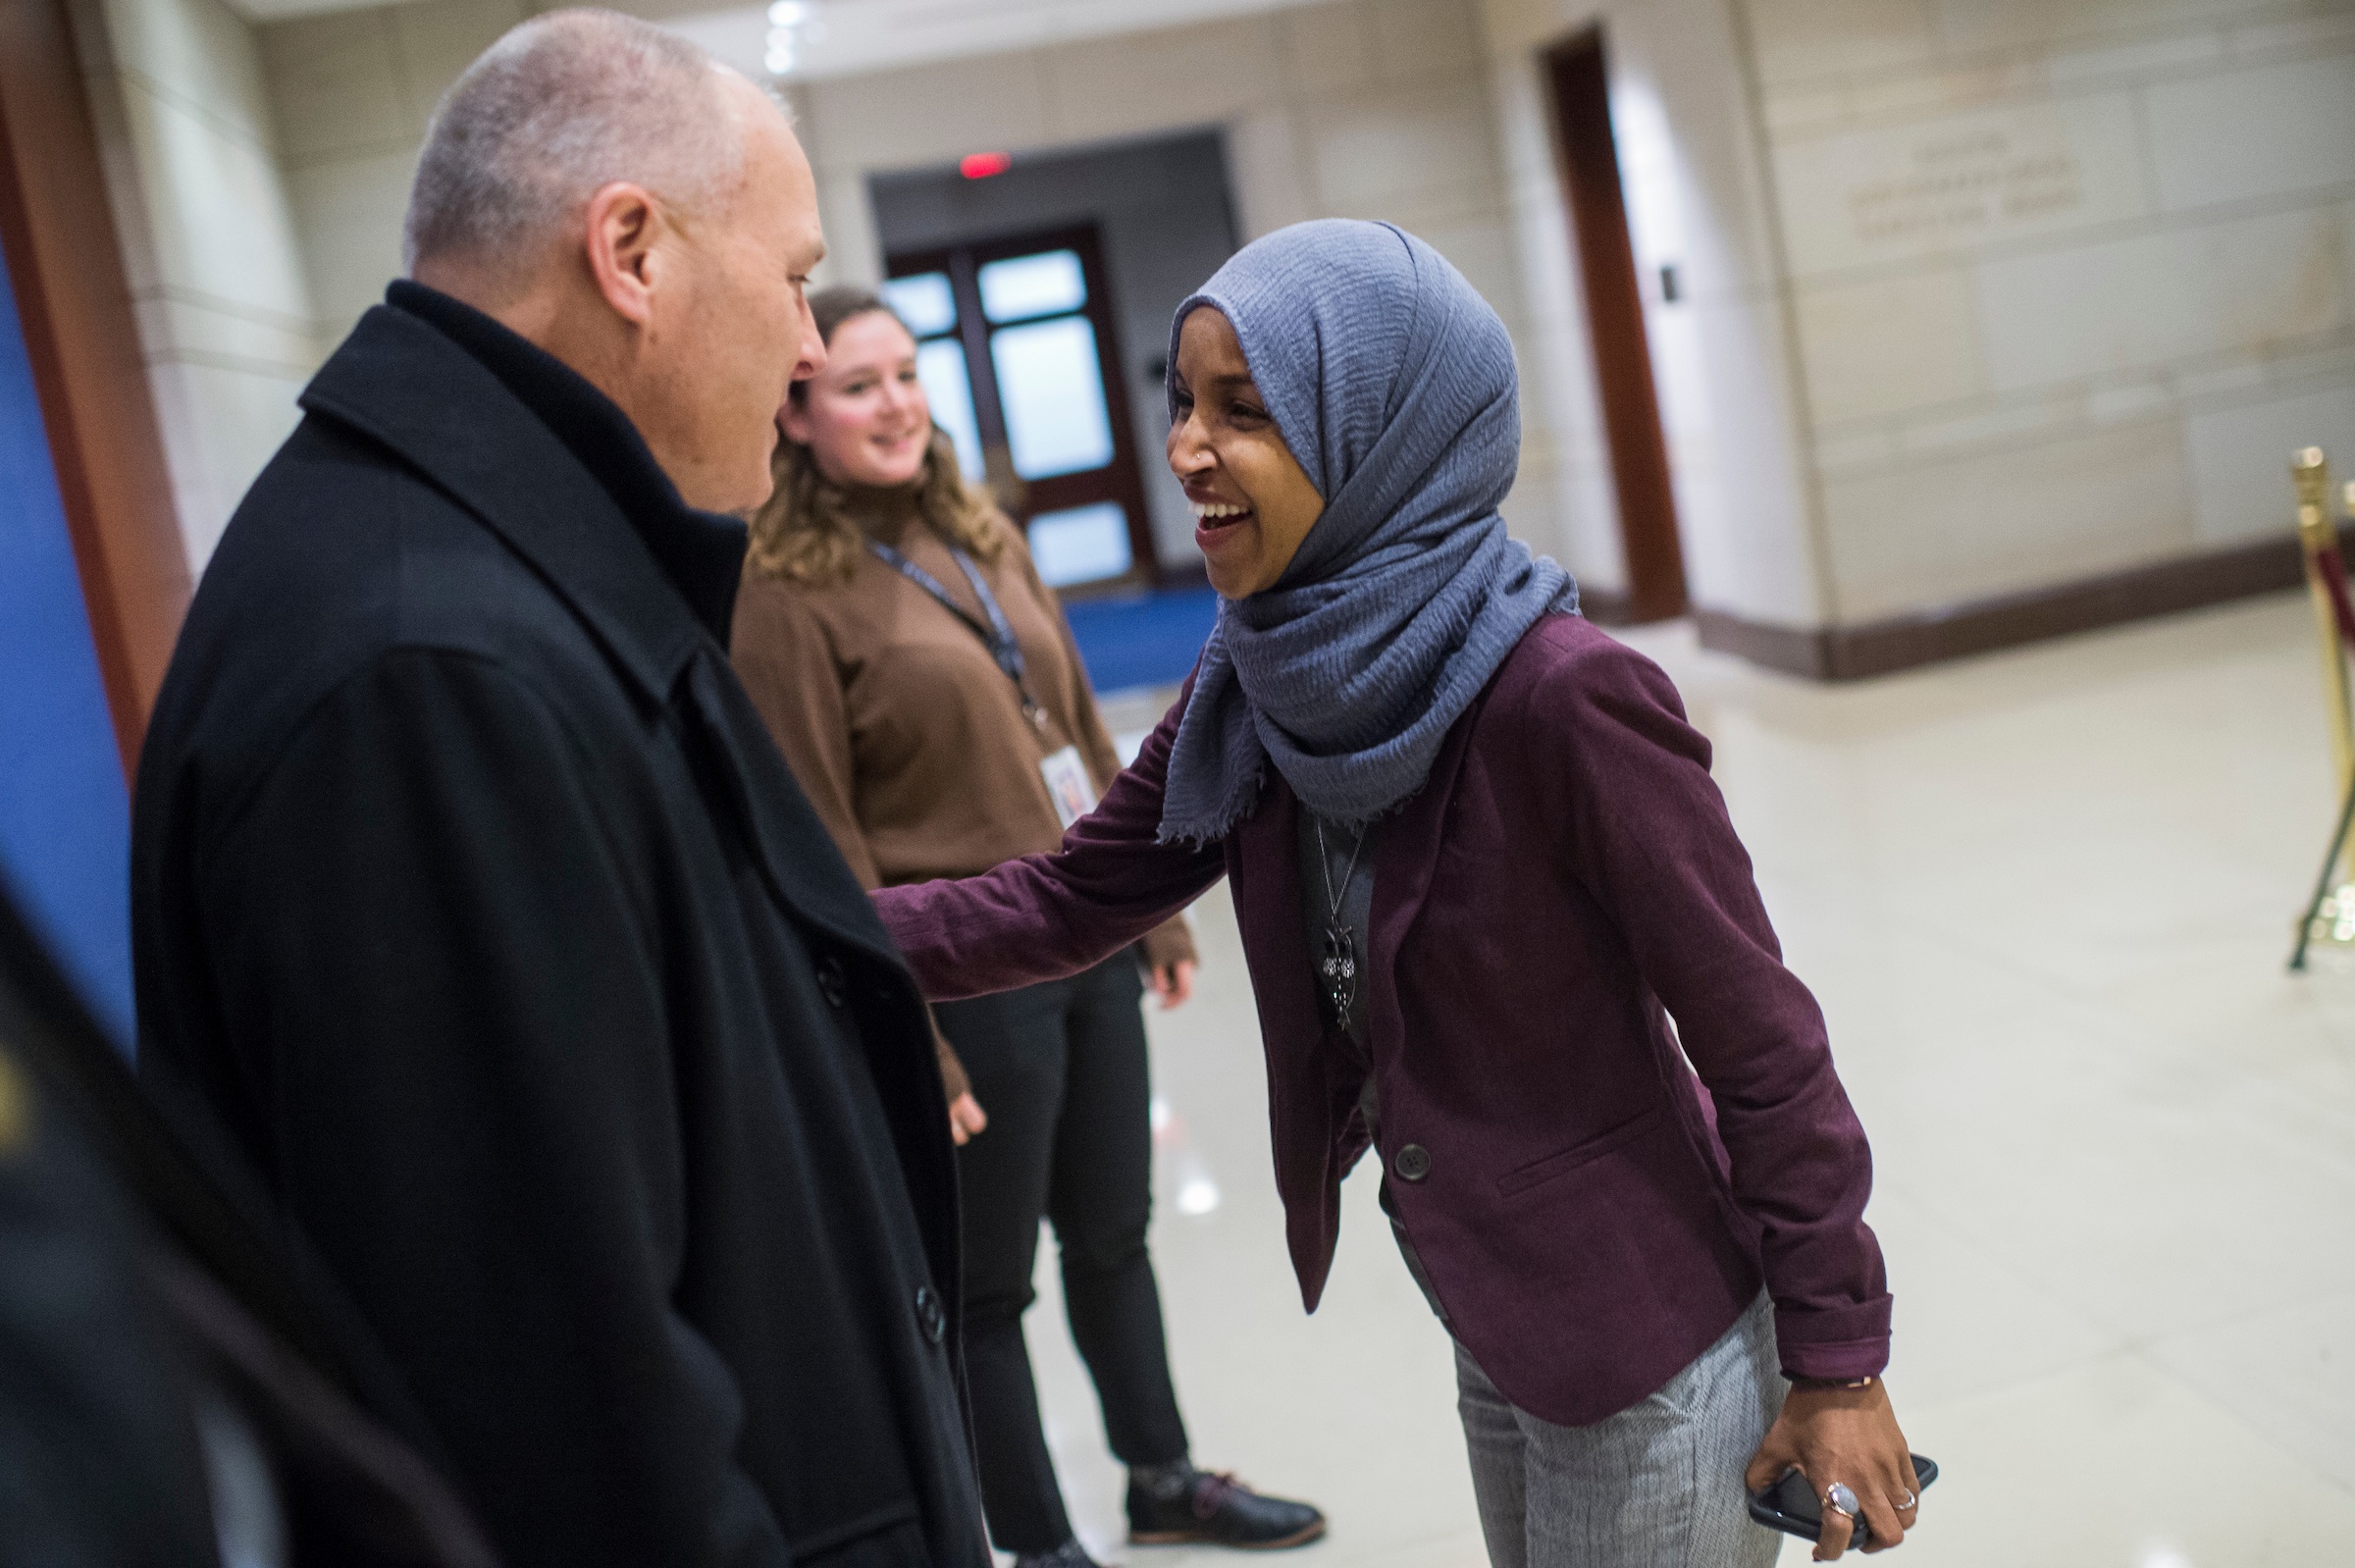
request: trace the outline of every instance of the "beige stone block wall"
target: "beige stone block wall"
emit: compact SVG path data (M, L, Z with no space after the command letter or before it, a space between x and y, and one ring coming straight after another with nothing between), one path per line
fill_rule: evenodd
M2288 450L2313 442L2355 452L2355 4L2330 0L1740 0L1784 246L1806 457L1815 472L1826 547L1826 619L1848 624L2024 590L2285 533Z
M295 220L278 170L276 137L258 51L248 26L219 0L76 0L74 22L126 264L183 541L192 567L200 571L243 491L296 422L294 398L319 360L318 332L295 238Z
M400 271L400 231L413 170L433 110L450 83L480 53L530 11L520 0L410 0L406 3L276 23L257 29L285 176L295 215L302 264L326 344L338 342Z

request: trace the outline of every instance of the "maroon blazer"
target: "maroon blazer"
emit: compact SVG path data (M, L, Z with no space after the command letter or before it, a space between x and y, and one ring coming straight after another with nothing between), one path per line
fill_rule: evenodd
M1578 617L1549 615L1531 630L1449 735L1427 785L1387 821L1377 842L1367 1022L1395 1205L1458 1337L1510 1401L1555 1424L1590 1424L1648 1396L1719 1336L1765 1283L1773 1295L1782 1365L1792 1376L1852 1380L1885 1367L1892 1309L1877 1241L1860 1218L1871 1186L1867 1142L1835 1072L1820 1010L1781 955L1697 732L1663 671ZM976 878L886 889L873 897L929 997L953 999L1063 976L1104 959L1229 874L1264 1031L1276 1174L1304 1302L1313 1312L1331 1267L1341 1179L1368 1146L1357 1105L1364 1071L1322 1019L1304 942L1294 795L1278 776L1224 842L1203 848L1155 842L1179 702L1105 798L1052 855L1027 857Z

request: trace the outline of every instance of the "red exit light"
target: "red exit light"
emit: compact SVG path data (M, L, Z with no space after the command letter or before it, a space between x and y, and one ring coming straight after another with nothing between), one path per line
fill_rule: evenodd
M968 180L986 179L1006 172L1012 165L1011 155L1004 152L985 152L967 155L960 160L959 167L961 174Z

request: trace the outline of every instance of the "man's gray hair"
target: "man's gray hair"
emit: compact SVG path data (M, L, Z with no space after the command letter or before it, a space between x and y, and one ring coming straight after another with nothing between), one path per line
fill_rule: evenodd
M413 275L421 259L532 265L542 244L570 222L598 189L621 180L692 211L728 198L743 167L743 143L721 89L721 70L706 52L676 34L614 12L583 9L553 12L513 28L480 57L443 97L422 151L404 226L404 266Z

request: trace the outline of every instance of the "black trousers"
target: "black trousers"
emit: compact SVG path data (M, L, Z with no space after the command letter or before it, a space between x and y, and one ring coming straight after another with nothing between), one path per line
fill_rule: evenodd
M1049 1551L1073 1537L1044 1436L1020 1319L1034 1298L1032 1280L1041 1218L1055 1226L1070 1330L1094 1382L1113 1452L1127 1465L1166 1464L1187 1456L1188 1443L1172 1384L1157 1286L1145 1243L1150 1205L1149 1071L1136 959L1125 952L1077 977L934 1008L941 1027L963 1060L989 1127L959 1150L965 1258L966 1352L982 1494L991 1537L1001 1550Z

